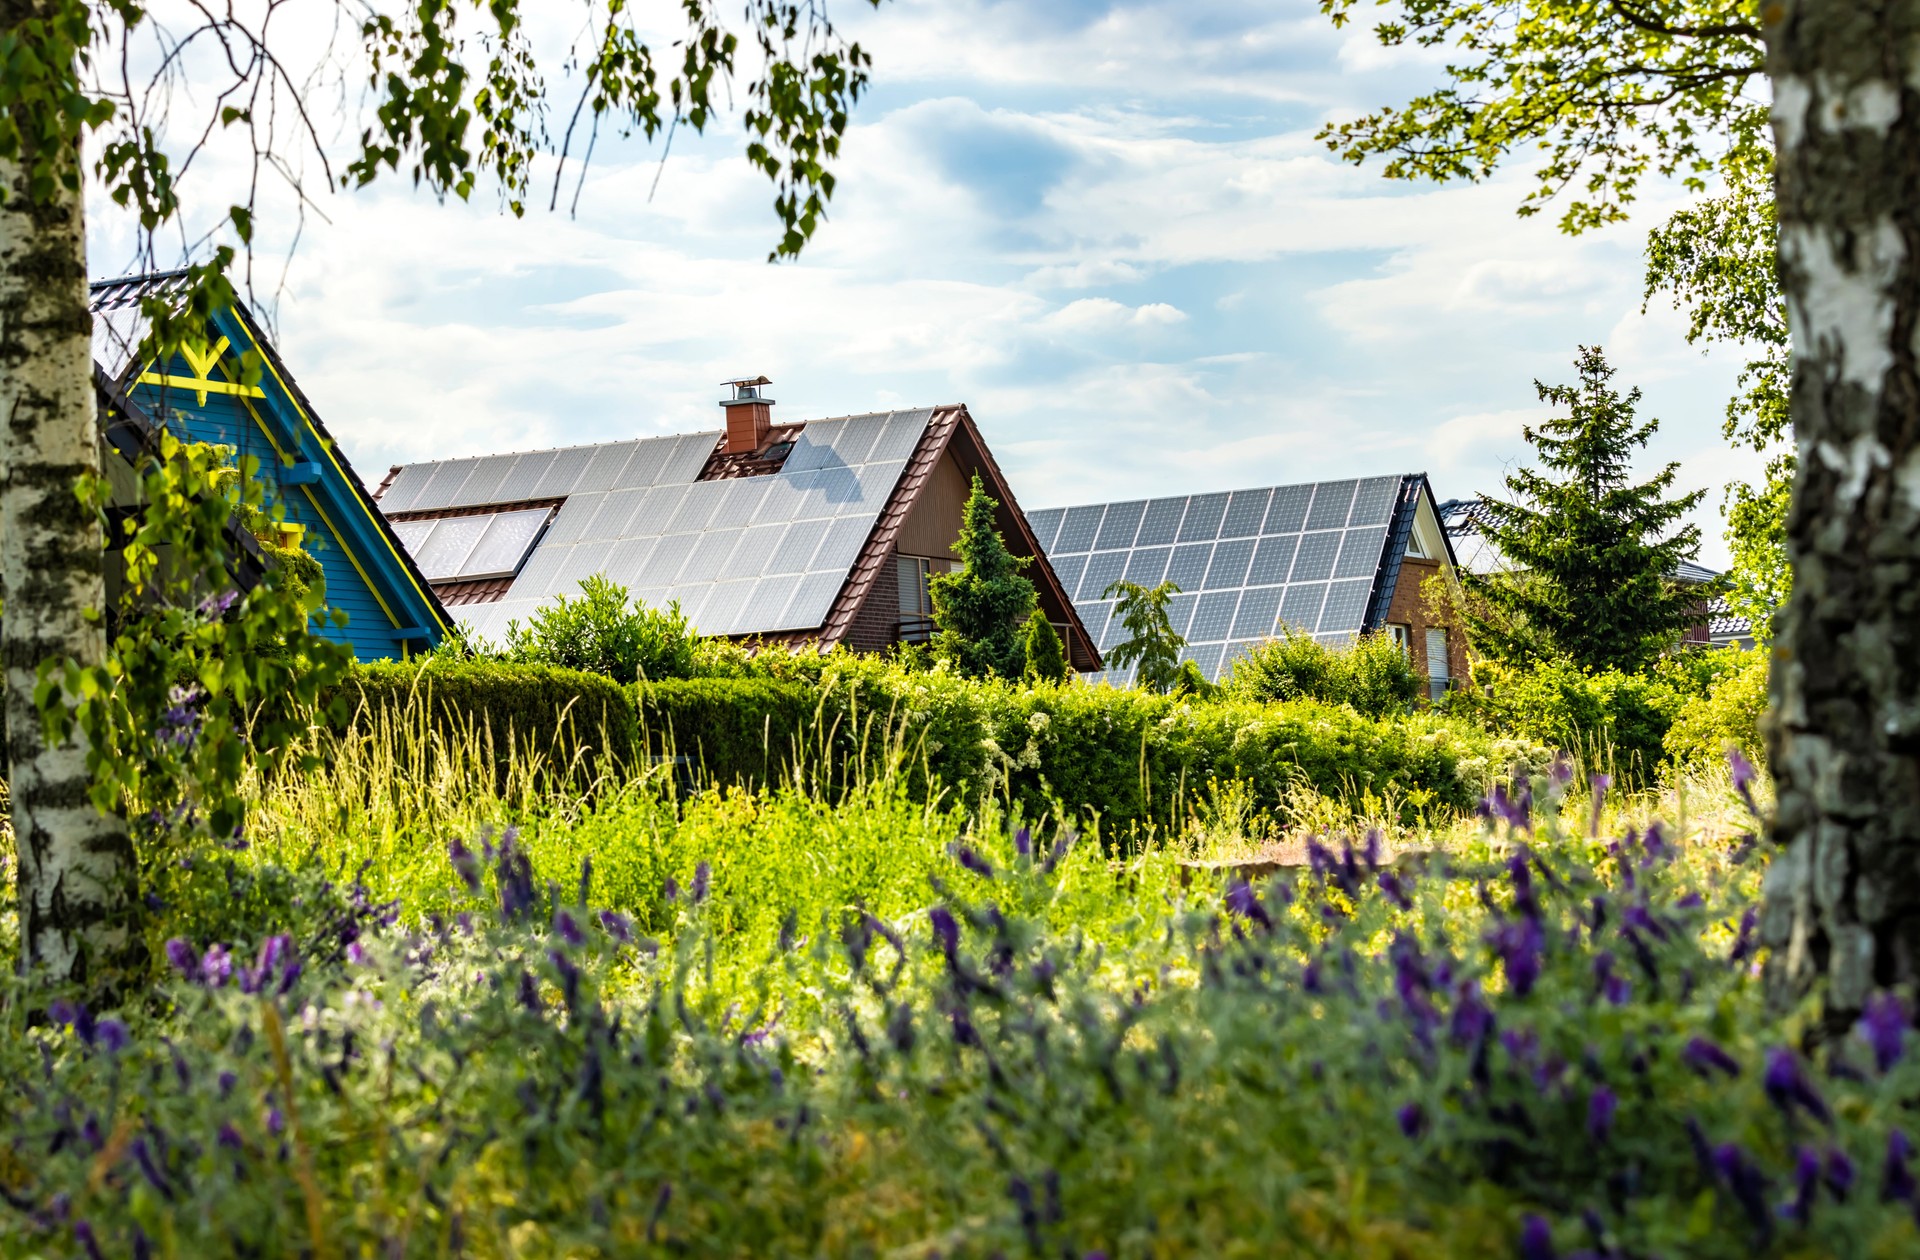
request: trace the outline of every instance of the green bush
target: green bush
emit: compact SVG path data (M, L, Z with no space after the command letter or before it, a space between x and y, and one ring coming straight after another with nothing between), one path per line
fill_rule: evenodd
M685 677L695 673L697 636L676 602L658 610L631 601L627 589L597 573L581 581L578 597L561 596L536 611L525 627L511 623L500 658L512 663L546 665L601 674L620 682Z
M637 688L639 720L649 756L684 756L701 778L724 784L774 785L790 777L789 770L806 762L809 748L818 749L820 704L813 689L798 681L748 676L659 681Z
M505 765L515 748L539 756L558 769L604 757L621 764L632 763L640 752L636 715L629 691L599 674L547 666L483 660L436 658L424 663L385 661L356 665L347 680L322 698L335 726L366 725L383 719L422 724L441 738L463 739L471 735L490 745L498 762Z
M1259 646L1233 664L1224 686L1227 694L1240 699L1265 702L1306 699L1347 706L1368 717L1385 718L1409 712L1420 693L1422 681L1405 650L1383 634L1364 635L1344 651L1331 648L1308 635L1289 629L1277 638Z
M1560 659L1522 667L1481 660L1472 667L1472 688L1450 694L1445 702L1450 712L1474 717L1489 729L1545 744L1571 754L1590 770L1607 772L1628 785L1652 783L1667 757L1665 742L1670 726L1716 666L1704 659L1692 658L1664 664L1646 673L1628 673L1615 669L1589 672Z
M1764 648L1717 652L1717 675L1708 681L1706 693L1693 696L1684 703L1664 738L1665 754L1678 765L1700 765L1719 760L1731 744L1758 763L1764 760L1766 749L1761 723L1768 706L1769 652Z

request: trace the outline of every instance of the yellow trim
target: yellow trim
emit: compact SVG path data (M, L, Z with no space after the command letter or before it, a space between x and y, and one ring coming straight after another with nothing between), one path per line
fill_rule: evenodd
M209 393L247 397L264 397L264 392L256 386L248 386L239 383L213 380L210 375L231 343L223 336L203 354L190 345L181 345L179 352L194 372L192 378L148 371L137 377L139 383L189 390L196 394L197 405L205 405Z
M298 399L294 392L287 384L274 367L272 357L262 351L261 358L265 370L271 374L279 385L288 403L307 426L308 432L313 435L315 442L321 447L329 462L334 468L337 476L344 480L348 479L349 475L339 464L330 443L320 439L311 419L300 406ZM377 534L385 541L390 553L399 567L399 571L407 576L408 583L413 587L430 613L439 607L437 600L428 593L421 590L420 585L413 580L411 565L400 556L394 546L389 530L378 528L380 522L375 522ZM440 620L442 631L447 631L452 628L446 620ZM379 598L373 583L368 579L369 589L375 592L376 599ZM389 611L388 615L398 628L398 621ZM334 528L329 520L329 529ZM334 529L336 538L339 530ZM310 489L307 495L312 498ZM354 567L359 568L357 560ZM322 512L323 520L327 518ZM362 570L363 578L367 577ZM275 450L279 449L276 443Z

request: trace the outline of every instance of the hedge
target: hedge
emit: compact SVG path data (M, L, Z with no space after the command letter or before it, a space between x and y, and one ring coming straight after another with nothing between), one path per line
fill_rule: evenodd
M444 738L463 739L474 734L491 746L496 761L504 766L516 748L562 767L607 756L620 765L632 764L641 753L636 716L628 690L601 675L545 666L437 659L422 663L383 661L356 665L346 681L321 699L337 729L386 717L415 722L429 718L434 732Z

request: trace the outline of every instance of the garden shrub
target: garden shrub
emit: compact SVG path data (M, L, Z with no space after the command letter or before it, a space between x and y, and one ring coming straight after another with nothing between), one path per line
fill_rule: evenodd
M1309 635L1288 628L1281 636L1262 644L1234 663L1223 685L1228 694L1241 699L1264 702L1307 699L1348 706L1365 716L1382 719L1409 713L1422 690L1422 681L1406 651L1384 634L1364 635L1346 649L1331 648Z
M414 724L444 739L476 736L492 746L497 762L506 763L515 748L545 759L553 768L562 769L604 758L629 765L641 754L635 710L629 690L600 674L547 666L474 659L435 658L424 663L381 661L357 665L345 681L322 698L330 719L343 728L387 719Z
M1664 751L1673 762L1682 765L1705 765L1721 757L1730 744L1756 762L1764 760L1766 749L1761 723L1768 706L1769 650L1758 648L1716 652L1716 675L1708 680L1706 692L1687 698L1664 738Z
M635 694L647 752L654 757L683 756L699 777L721 784L773 785L782 781L794 767L816 762L821 738L819 698L812 688L792 680L749 676L743 677L667 680L639 685Z
M1450 693L1445 703L1449 712L1473 717L1489 729L1537 742L1570 753L1590 769L1607 771L1628 784L1643 785L1654 780L1666 758L1665 737L1698 683L1699 669L1690 661L1642 673L1626 673L1616 669L1589 672L1561 659L1529 665L1509 665L1483 659L1472 666L1472 688Z
M525 626L511 622L499 658L512 663L545 665L598 673L620 682L690 676L695 671L697 636L676 602L658 610L630 600L627 588L596 573L582 580L577 597L562 596L536 610Z

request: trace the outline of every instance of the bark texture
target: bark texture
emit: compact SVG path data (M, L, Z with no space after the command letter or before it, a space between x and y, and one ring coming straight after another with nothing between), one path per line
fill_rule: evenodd
M1920 0L1771 0L1762 6L1773 86L1779 186L1779 262L1794 335L1791 407L1800 462L1787 535L1795 585L1777 636L1772 681L1775 718L1772 766L1778 788L1777 836L1783 847L1768 875L1762 932L1772 949L1767 980L1782 1004L1819 990L1830 1027L1844 1026L1875 987L1920 981L1920 361Z
M36 198L27 178L36 153L30 148L16 160L0 158L0 460L0 585L5 597L0 623L0 664L4 664L11 816L18 856L23 965L100 993L138 965L142 946L136 915L134 856L124 819L99 813L90 802L85 742L78 736L57 745L44 740L33 693L41 661L65 656L90 666L104 658L102 542L95 516L76 499L76 481L98 466L81 193L59 181ZM10 0L0 5L0 34L11 37L52 8L45 0ZM77 174L82 160L76 143L55 154L58 168ZM22 126L31 147L36 128Z

